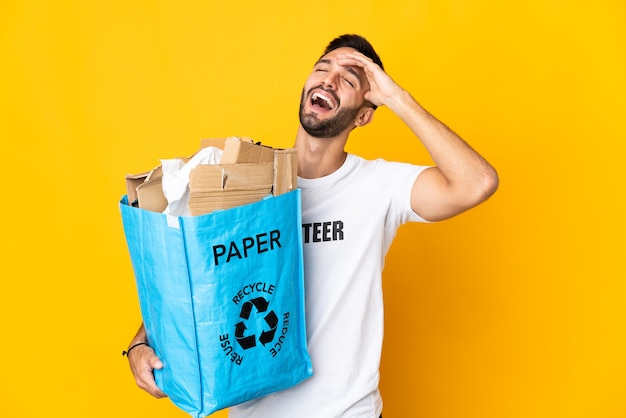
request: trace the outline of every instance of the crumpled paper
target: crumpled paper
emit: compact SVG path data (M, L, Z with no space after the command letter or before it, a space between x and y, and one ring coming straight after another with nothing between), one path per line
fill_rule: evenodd
M189 187L189 177L191 170L200 164L220 164L223 151L215 147L208 147L200 150L186 163L181 159L165 159L161 161L163 173L162 182L162 188L168 204L163 213L175 216L191 216L189 205L190 192Z

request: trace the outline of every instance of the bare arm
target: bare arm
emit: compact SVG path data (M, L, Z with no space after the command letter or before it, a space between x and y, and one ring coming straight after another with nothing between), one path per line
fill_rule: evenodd
M429 113L406 91L399 86L377 65L364 55L357 53L343 55L339 63L343 65L353 65L363 68L371 89L365 94L365 98L376 105L384 105L391 109L413 132L421 141L433 159L435 166L422 173L417 179L412 189L411 202L413 210L423 218L432 221L437 221L452 217L481 203L494 193L498 186L498 177L494 168L462 139L445 125Z
M436 221L452 217L481 203L494 193L498 185L498 177L493 167L456 134L424 109L407 93L403 91L388 101L388 107L394 111L420 139L430 154L436 166L427 170L419 176L414 185L411 197L411 204L414 211L427 220Z
M131 370L138 386L156 398L162 398L168 396L157 387L153 373L153 369L160 369L164 366L152 348L146 345L141 345L136 347L127 355ZM136 335L128 346L131 347L138 343L147 343L147 337L143 322Z

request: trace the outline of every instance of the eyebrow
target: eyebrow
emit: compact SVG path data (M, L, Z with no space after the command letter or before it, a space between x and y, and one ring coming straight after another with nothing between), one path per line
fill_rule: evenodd
M353 67L354 66L342 66L340 67L344 68L357 79L358 82L360 87L362 87L362 82L361 78L359 74ZM315 65L322 64L331 64L331 60L330 59L322 58L317 61Z

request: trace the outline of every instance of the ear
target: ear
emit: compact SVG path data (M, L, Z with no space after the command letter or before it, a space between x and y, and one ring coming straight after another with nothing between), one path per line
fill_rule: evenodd
M357 127L361 127L366 125L372 121L374 113L374 109L368 106L364 106L359 112L356 119L355 124Z

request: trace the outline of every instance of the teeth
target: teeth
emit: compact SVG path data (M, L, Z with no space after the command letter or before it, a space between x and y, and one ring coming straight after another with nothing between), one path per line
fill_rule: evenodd
M325 101L328 105L330 109L333 109L335 105L334 104L331 99L326 96L323 95L318 93L314 93L314 94L312 97L313 100L317 99L321 99Z

